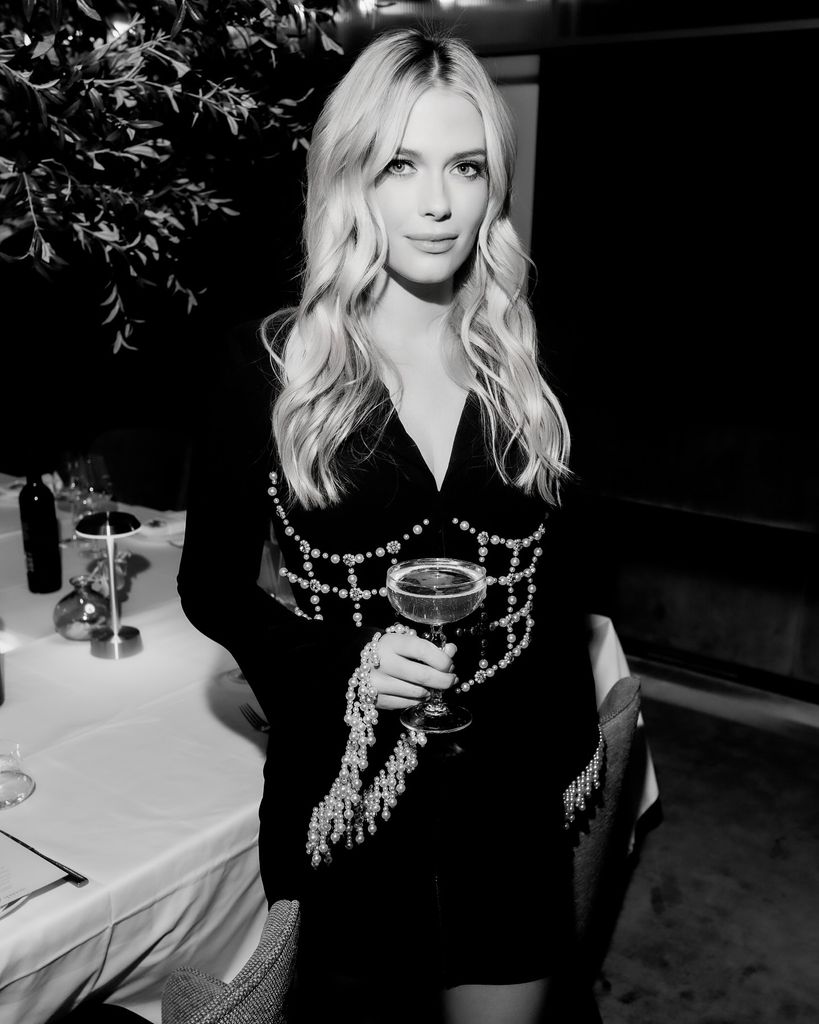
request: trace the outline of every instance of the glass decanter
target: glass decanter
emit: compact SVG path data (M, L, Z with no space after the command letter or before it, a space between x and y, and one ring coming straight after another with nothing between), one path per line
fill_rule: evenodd
M91 575L82 574L69 578L73 590L60 599L54 609L53 618L55 630L68 640L90 640L100 630L108 625L109 615L108 603L105 597L91 585L96 581Z

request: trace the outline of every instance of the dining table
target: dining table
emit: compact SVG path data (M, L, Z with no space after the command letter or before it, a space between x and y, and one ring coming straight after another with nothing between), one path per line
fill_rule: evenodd
M0 501L0 647L6 699L0 708L0 736L20 744L23 763L37 785L28 800L0 811L0 829L89 878L81 887L63 881L8 907L0 918L0 1023L33 1024L54 1020L90 996L128 1007L159 1024L161 989L176 966L194 966L226 980L234 976L256 947L267 910L258 870L258 810L267 737L250 726L239 709L243 703L260 710L229 654L187 622L176 593L181 531L162 530L162 525L182 526L184 516L124 505L148 527L117 543L117 551L128 551L122 623L139 628L143 650L119 661L93 657L87 641L68 640L54 631L53 610L74 575L84 572L101 552L95 543L71 540L71 525L61 513L63 586L57 593L35 594L28 590L18 506L9 496L10 477L0 477L7 498ZM214 581L213 600L220 600L218 581ZM229 534L213 543L230 544Z
M186 620L175 590L185 515L123 505L144 524L141 530L117 542L117 550L128 552L121 622L139 628L143 650L117 661L92 656L88 641L68 640L54 631L53 609L74 575L85 572L101 552L99 544L74 538L70 513L61 512L63 589L51 594L33 594L28 590L19 515L12 478L0 474L0 645L6 699L0 708L0 736L18 743L37 788L24 802L0 811L0 829L87 877L87 885L59 882L0 911L0 1024L41 1024L57 1019L90 996L124 1006L159 1024L161 989L174 968L190 965L229 981L255 949L267 911L258 868L258 813L267 736L250 726L240 709L244 703L261 712L228 652L201 634ZM597 615L589 617L590 652L599 701L630 669L610 618ZM656 799L656 780L649 760L640 800L640 813ZM271 591L275 577L269 553L261 568ZM214 579L212 601L230 600ZM213 544L231 544L228 532Z

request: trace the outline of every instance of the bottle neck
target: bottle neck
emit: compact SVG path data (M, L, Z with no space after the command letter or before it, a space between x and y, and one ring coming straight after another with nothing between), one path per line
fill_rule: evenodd
M27 473L27 483L21 491L21 499L25 494L29 502L33 502L44 507L53 506L54 500L53 494L50 487L45 483L40 475L35 473Z

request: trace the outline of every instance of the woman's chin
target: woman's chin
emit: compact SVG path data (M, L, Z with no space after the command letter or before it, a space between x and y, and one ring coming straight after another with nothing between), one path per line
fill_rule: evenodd
M447 302L452 295L453 287L454 272L451 267L443 268L428 267L422 268L405 268L387 267L388 277L403 289L423 298L434 299L441 297Z

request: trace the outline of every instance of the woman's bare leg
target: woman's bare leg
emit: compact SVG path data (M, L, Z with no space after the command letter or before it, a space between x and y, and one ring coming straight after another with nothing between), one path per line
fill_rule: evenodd
M548 989L547 978L534 981L509 985L463 985L444 991L443 998L446 1024L542 1024Z

